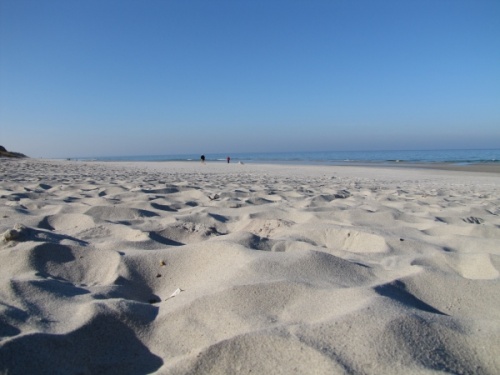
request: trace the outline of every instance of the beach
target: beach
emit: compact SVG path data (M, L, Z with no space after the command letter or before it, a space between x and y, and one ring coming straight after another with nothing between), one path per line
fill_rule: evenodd
M332 166L181 162L93 162L32 159L0 160L0 374L258 374L499 374L500 370L500 176L498 167L485 165L461 167L448 166Z

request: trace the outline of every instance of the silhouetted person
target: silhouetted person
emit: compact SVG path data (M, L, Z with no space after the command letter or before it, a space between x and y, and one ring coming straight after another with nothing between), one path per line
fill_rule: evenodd
M204 163L205 163L205 155L201 155L201 162Z
M230 163L230 158L231 157L227 156L227 163Z

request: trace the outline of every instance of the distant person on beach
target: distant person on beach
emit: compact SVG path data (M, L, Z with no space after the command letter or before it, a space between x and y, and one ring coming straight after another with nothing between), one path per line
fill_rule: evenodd
M227 163L230 163L230 158L231 157L227 156Z
M201 155L201 162L204 163L205 163L205 155Z

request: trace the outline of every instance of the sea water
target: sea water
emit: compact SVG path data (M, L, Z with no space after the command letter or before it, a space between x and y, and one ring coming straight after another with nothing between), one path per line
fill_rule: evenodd
M232 163L268 163L291 164L314 164L318 165L327 164L335 165L344 164L371 163L382 163L386 164L399 163L446 163L461 164L484 163L500 163L500 149L491 149L487 150L435 150L367 151L335 151L313 152L287 152L265 153L208 153L204 154L207 162L226 162L226 157L230 157ZM184 154L170 155L161 155L119 156L110 157L76 158L82 160L119 161L199 161L201 154Z

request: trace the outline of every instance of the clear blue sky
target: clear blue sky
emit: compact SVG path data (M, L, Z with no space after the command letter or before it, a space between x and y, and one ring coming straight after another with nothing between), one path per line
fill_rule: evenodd
M0 0L0 146L35 157L105 156L230 152L471 148L500 148L500 0L494 0L225 0Z

